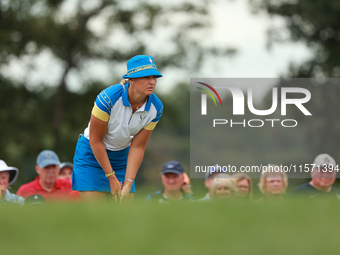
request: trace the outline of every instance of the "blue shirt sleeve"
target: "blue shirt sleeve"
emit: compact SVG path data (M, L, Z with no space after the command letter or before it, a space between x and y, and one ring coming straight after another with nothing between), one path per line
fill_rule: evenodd
M95 101L96 106L102 111L110 115L111 111L111 110L113 106L112 102L109 96L106 92L106 90L103 90L97 97Z
M153 119L152 122L158 122L160 119L163 113L163 106L157 113L156 118Z
M158 122L160 119L163 113L163 105L160 99L155 95L154 94L152 100L154 101L152 102L157 111L156 117L151 121L153 122Z

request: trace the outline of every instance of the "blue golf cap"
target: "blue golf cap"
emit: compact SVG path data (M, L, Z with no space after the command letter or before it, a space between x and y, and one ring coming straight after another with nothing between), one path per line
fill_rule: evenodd
M164 164L162 170L162 174L169 173L182 174L184 173L184 169L182 165L182 164L177 161L171 161Z
M38 155L36 164L40 167L44 168L50 165L60 165L60 161L59 158L56 153L50 150L45 150L39 153L41 154Z
M129 60L127 63L127 74L124 75L123 78L137 78L142 77L151 76L155 75L157 78L162 77L162 76L157 69L155 62L153 57L145 55L137 55Z

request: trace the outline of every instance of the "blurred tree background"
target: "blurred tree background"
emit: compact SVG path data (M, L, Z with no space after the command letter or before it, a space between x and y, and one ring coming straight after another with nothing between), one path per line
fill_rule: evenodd
M25 182L32 180L35 176L34 166L36 157L41 150L48 149L56 151L62 161L72 161L74 151L78 136L87 126L96 95L107 86L120 82L122 75L126 73L126 61L134 55L143 54L152 55L156 60L157 67L163 74L169 69L185 70L189 72L197 72L205 59L218 55L233 55L237 50L227 47L213 47L201 45L198 38L192 35L198 32L202 33L211 26L209 22L208 1L182 1L176 4L166 3L161 4L149 1L111 1L103 0L89 1L57 0L4 0L0 4L0 155L7 163L20 168L20 176L14 188ZM176 159L182 161L187 168L189 161L189 91L188 84L178 84L170 94L158 94L164 104L165 112L160 123L154 133L147 148L145 159L137 180L141 184L157 176L164 161ZM44 58L54 63L54 68L48 69L38 63ZM76 89L70 84L77 84ZM160 79L158 87L163 83Z
M288 71L284 76L291 77L301 77L306 78L310 77L321 78L340 78L340 53L338 49L340 40L340 2L336 0L320 0L316 1L300 0L249 0L254 13L265 12L272 16L277 16L282 17L285 21L284 27L278 27L272 26L268 31L268 46L271 47L275 43L284 43L290 41L298 42L299 41L304 43L312 50L313 54L310 59L300 65L292 63Z
M230 57L238 51L227 46L219 47L203 44L200 39L210 27L211 15L209 7L215 1L180 1L169 3L152 1L64 0L1 0L0 5L0 158L20 169L19 179L13 187L15 189L21 184L32 180L35 176L34 168L36 157L41 150L46 149L56 150L62 161L72 161L74 151L78 136L87 126L96 95L107 86L118 83L125 72L127 60L136 54L147 54L153 56L160 71L165 75L170 70L189 72L188 79L176 85L169 93L163 94L156 90L164 105L164 114L149 142L144 160L137 179L139 185L144 184L153 185L158 178L162 164L166 161L175 159L181 161L188 170L189 163L189 76L193 74L197 75L206 59L223 56ZM268 32L268 46L289 41L304 42L313 52L313 56L303 64L292 63L286 73L281 77L316 77L322 84L322 79L326 77L340 78L340 61L338 48L340 37L340 3L336 0L248 0L254 13L264 12L274 16L282 17L285 21L285 27L272 27ZM306 135L305 139L310 155L318 154L322 148L336 158L339 158L339 118L336 110L339 106L338 92L331 88L320 86L316 87L321 113L323 105L332 104L333 111L317 119L313 118L313 123L305 123ZM158 86L162 86L162 79L170 79L166 76L158 81Z
M249 0L255 14L256 13L263 11L273 16L278 16L284 18L285 22L285 27L271 27L268 31L268 46L271 47L274 43L278 44L287 42L288 41L303 42L312 50L313 54L308 60L301 64L291 63L290 67L283 77L288 78L316 78L316 84L312 87L308 88L312 93L315 104L309 105L309 109L314 113L313 119L304 123L306 127L306 143L313 154L318 155L320 151L327 152L337 158L340 154L340 122L339 115L337 111L340 107L339 94L340 96L340 88L338 83L326 82L324 78L340 78L340 2L336 0L320 0L316 1L300 0ZM284 80L279 86L285 86Z
M285 22L283 27L272 26L268 31L268 48L287 42L304 42L312 52L312 56L306 61L301 64L291 63L287 72L282 74L282 78L316 78L314 86L305 88L311 91L314 103L309 105L308 108L313 113L313 117L301 123L304 127L304 140L307 146L309 155L316 155L323 153L328 153L339 161L340 155L340 122L338 110L340 107L340 87L338 81L334 82L326 81L325 78L340 78L340 2L337 0L317 0L312 1L308 0L249 0L253 13L258 13L264 12L274 17L279 17L283 18ZM271 100L270 92L265 100L270 106ZM281 81L278 87L282 87L286 86L286 81ZM295 111L294 115L298 119L299 111Z

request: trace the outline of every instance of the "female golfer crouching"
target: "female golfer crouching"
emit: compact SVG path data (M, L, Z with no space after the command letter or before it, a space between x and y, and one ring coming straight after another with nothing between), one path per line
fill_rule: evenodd
M163 111L163 104L153 92L158 78L163 76L158 71L153 58L145 55L139 55L130 59L127 64L127 74L123 76L124 80L119 84L111 86L102 91L96 98L92 112L90 121L88 126L78 141L75 152L74 161L74 166L72 178L73 190L79 191L83 201L96 200L108 197L106 192L111 192L116 199L120 197L122 201L126 200L130 193L135 193L135 178L143 158L146 145L149 138L152 132L162 115ZM122 190L120 182L124 183Z

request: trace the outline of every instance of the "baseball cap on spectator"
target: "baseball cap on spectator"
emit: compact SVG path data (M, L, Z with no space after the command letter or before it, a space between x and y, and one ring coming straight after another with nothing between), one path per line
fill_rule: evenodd
M19 173L17 168L8 166L5 162L6 161L0 160L0 172L8 171L10 175L9 181L8 185L10 185L14 183L18 176L18 172Z
M224 171L222 171L222 167L220 167L217 163L216 165L209 168L209 172L208 170L205 175L205 180L207 180L211 178L214 178L215 175L220 173L224 173Z
M38 194L35 194L30 196L25 199L25 205L31 206L32 205L45 205L46 203L46 201L44 197Z
M182 174L184 173L184 169L182 165L182 164L177 161L169 161L171 162L166 162L163 166L161 174L169 173Z
M50 150L45 150L41 152L40 153L37 158L37 162L36 162L39 167L44 168L50 165L60 165L60 162L59 158L56 153Z
M73 171L73 164L69 162L64 162L60 164L60 170L61 172L63 168L68 167L72 169Z
M335 160L328 154L321 154L317 156L314 161L315 166L330 165L331 165L335 166L336 164Z

